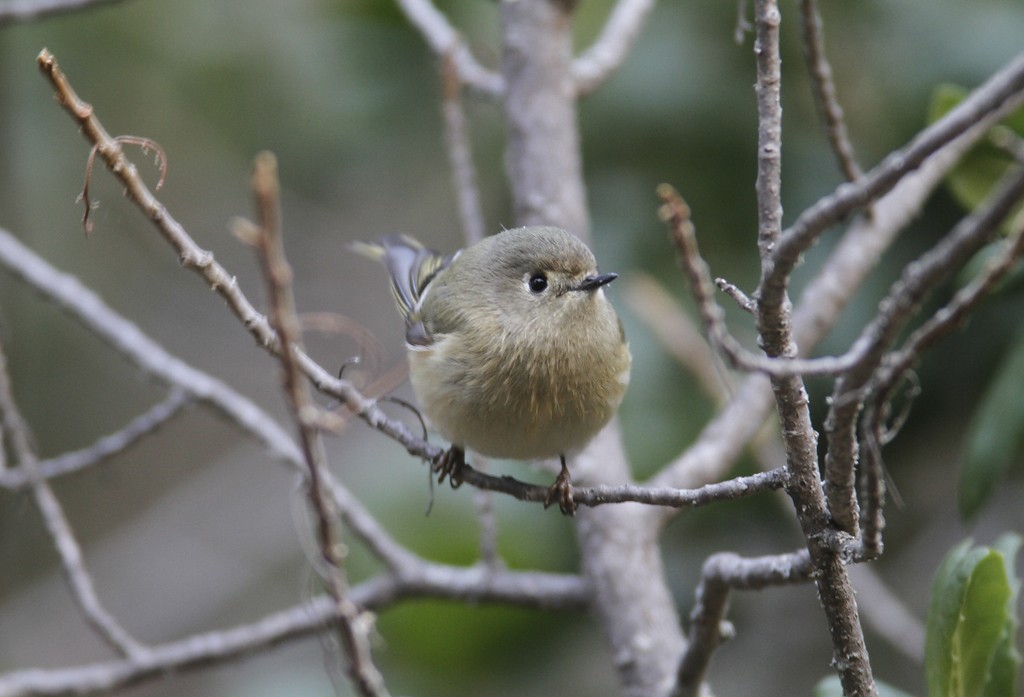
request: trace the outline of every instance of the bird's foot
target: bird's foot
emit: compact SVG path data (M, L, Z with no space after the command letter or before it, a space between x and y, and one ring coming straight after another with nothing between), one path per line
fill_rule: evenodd
M434 472L438 474L438 484L443 483L446 477L448 478L451 488L455 489L461 486L463 482L462 475L462 471L466 464L465 459L465 451L458 446L452 445L450 449L442 453L438 458L433 465Z
M550 488L544 502L545 509L549 507L553 502L557 501L560 511L567 516L573 516L576 509L576 505L573 499L571 478L566 464L564 455L560 456L561 462L561 469L554 482Z

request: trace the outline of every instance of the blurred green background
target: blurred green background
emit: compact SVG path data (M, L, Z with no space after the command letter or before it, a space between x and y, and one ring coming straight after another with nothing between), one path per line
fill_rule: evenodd
M198 278L182 271L173 253L103 170L92 179L94 235L83 235L79 202L88 147L36 69L35 56L47 46L111 133L145 136L161 144L169 160L168 180L158 195L175 217L230 270L258 305L263 289L252 253L227 233L232 216L251 214L247 175L253 154L270 148L279 158L287 246L301 311L342 313L368 328L385 347L377 373L403 362L401 330L380 269L346 251L347 241L406 231L442 251L459 247L461 238L444 150L436 60L392 3L384 0L177 0L132 0L73 15L0 28L0 224L59 268L75 275L175 354L224 380L285 420L277 368ZM703 251L716 273L750 290L758 272L754 194L756 123L751 39L735 44L736 3L685 3L659 2L629 60L608 84L581 104L580 117L595 250L603 268L623 275L610 294L624 316L634 355L633 381L622 411L623 436L638 475L647 476L687 446L713 410L692 376L670 358L626 304L630 277L651 273L684 302L687 294L656 212L655 186L670 181L691 203ZM301 542L308 539L291 476L214 413L196 407L109 464L56 483L104 602L141 640L157 642L257 618L309 595L313 586ZM918 617L924 617L929 579L946 550L968 533L987 543L1004 529L1024 529L1020 468L969 526L957 517L955 485L965 430L980 396L1021 322L1024 296L1011 286L919 366L924 391L902 436L886 450L887 462L906 504L888 511L886 556L873 567ZM897 2L823 2L827 44L854 144L866 169L923 127L931 91L939 81L976 85L1024 47L1024 5L1017 0L909 0ZM393 694L448 695L618 694L611 662L596 623L586 616L416 601L381 615L379 661ZM10 356L17 395L44 457L77 448L119 427L164 394L97 340L6 274L0 273L0 330ZM0 670L75 664L109 657L76 615L30 497L0 492ZM468 564L476 560L478 533L470 491L439 488L429 518L425 469L397 445L357 423L328 443L333 468L400 540L433 559ZM737 595L730 615L739 635L716 655L710 676L718 694L806 694L829 669L829 639L811 586ZM669 579L682 613L688 614L702 559L718 549L761 555L792 550L800 541L784 499L764 497L684 514L663 535ZM331 695L332 652L309 638L248 660L130 688L129 695ZM802 62L795 2L784 4L784 198L787 221L840 182L816 119ZM500 551L510 567L570 571L578 566L572 525L557 514L497 498ZM902 264L946 232L962 211L941 190L852 302L823 351L848 346ZM471 96L466 100L488 229L513 226L503 166L501 107ZM439 2L485 65L500 57L497 4L488 0ZM880 678L922 695L922 667L892 648L868 626L868 643ZM360 348L344 335L309 336L310 350L326 367L338 366ZM610 0L582 0L577 13L578 47L589 45L606 17ZM811 253L796 282L807 280L836 237L832 233ZM366 553L354 548L350 568L357 581L375 570ZM494 469L543 482L547 477L518 464L496 463ZM815 381L810 387L819 423L829 384ZM751 337L748 318L732 313L736 334ZM151 182L150 157L128 150Z

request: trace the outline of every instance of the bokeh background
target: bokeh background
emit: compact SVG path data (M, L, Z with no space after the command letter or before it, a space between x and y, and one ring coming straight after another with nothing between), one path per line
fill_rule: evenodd
M382 346L355 376L366 381L403 362L401 330L380 269L348 252L347 242L403 230L444 251L461 241L441 127L437 62L391 2L383 0L132 0L77 14L0 28L0 224L59 268L75 275L172 352L245 393L284 421L278 369L202 282L187 271L104 170L93 177L95 234L84 236L79 202L88 147L36 69L35 56L48 46L109 131L151 137L167 152L170 174L159 196L177 219L228 268L261 307L262 286L253 255L227 232L232 217L251 213L247 176L252 155L267 148L279 157L287 246L302 311L340 313L368 328ZM650 274L688 305L656 207L655 186L671 181L691 203L704 252L715 272L750 290L758 272L754 194L756 121L751 37L736 45L737 3L659 2L629 60L608 84L581 104L580 118L595 249L604 269L622 274L610 293L624 318L634 354L633 382L621 413L625 442L638 476L649 475L686 447L714 409L693 375L672 359L628 305L634 280ZM305 598L315 589L304 550L309 540L293 478L215 413L195 407L114 461L54 484L81 540L103 602L139 637L152 643L251 620ZM957 515L955 488L965 428L1024 316L1021 289L1010 286L919 367L924 393L902 435L885 453L906 505L889 510L885 557L872 567L917 618L924 618L931 575L948 548L969 534L987 543L1004 530L1024 528L1020 467L978 519L964 524ZM1024 6L1016 0L909 0L902 2L823 2L828 49L860 162L869 167L924 126L930 94L940 81L975 86L1024 46ZM458 695L617 694L611 663L596 623L587 617L416 600L382 613L377 657L394 694ZM43 456L78 448L119 427L164 394L96 339L5 273L0 273L0 323L19 399ZM78 664L110 656L77 617L30 496L0 493L0 670ZM357 423L328 443L333 467L403 542L430 558L470 565L478 556L471 491L438 488L430 517L425 470L396 444ZM812 587L736 595L730 615L739 635L716 654L711 675L717 694L806 694L828 672L831 648ZM669 578L682 613L688 613L702 559L718 549L758 555L792 550L800 540L783 498L766 497L685 513L663 535ZM311 637L246 660L128 689L128 695L332 695L333 652ZM787 220L840 182L816 120L801 59L795 2L784 9L784 197ZM578 564L572 525L559 514L497 498L500 551L510 567L570 571ZM940 190L855 299L823 350L838 351L849 344L902 264L944 234L962 211ZM503 166L503 122L499 106L470 96L466 102L488 229L513 225ZM497 5L489 0L440 1L484 64L500 59ZM869 628L869 646L879 678L923 695L923 669ZM361 349L349 336L310 335L311 353L326 366L337 366ZM610 0L583 0L578 9L578 47L590 44L611 6ZM354 547L349 568L357 581L375 570L365 553ZM810 255L797 283L806 280L835 239L833 232ZM541 482L548 477L519 464L496 463L494 468ZM829 385L811 384L819 424ZM751 337L751 324L739 312L731 316L738 336ZM133 157L152 182L158 174L137 151Z

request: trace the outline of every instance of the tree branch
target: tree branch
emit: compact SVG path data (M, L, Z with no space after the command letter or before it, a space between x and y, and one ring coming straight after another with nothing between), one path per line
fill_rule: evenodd
M851 351L860 357L835 383L826 424L828 447L825 466L827 483L826 492L838 522L847 533L856 534L856 518L853 485L857 452L856 423L866 394L865 389L896 337L918 311L922 302L936 287L945 281L984 245L1024 194L1024 168L1009 173L997 192L981 207L965 218L940 242L906 267L879 307L879 312L860 334ZM880 535L880 509L872 502L872 526ZM870 539L877 541L876 534L871 534ZM877 453L871 453L872 459L877 459Z
M0 6L0 27L19 22L29 22L57 15L94 8L109 4L113 4L122 0L8 0Z
M261 347L275 355L280 349L278 338L266 317L259 313L238 287L237 279L215 260L212 253L199 247L195 242L152 193L138 174L137 169L126 157L118 141L107 133L98 120L91 105L82 101L76 94L51 53L45 48L36 59L40 68L56 89L59 102L79 125L85 137L92 142L112 173L125 185L127 196L151 219L158 230L177 252L182 265L198 273L212 290L219 294ZM374 428L388 435L403 445L409 453L430 461L436 460L444 450L415 436L402 422L388 418L377 406L375 401L364 396L349 381L336 378L301 351L297 356L298 364L319 391L342 400L346 407Z
M28 429L15 402L7 364L6 352L0 342L0 430L6 433L18 465L27 475L35 502L58 555L74 601L86 622L101 639L123 657L133 660L145 660L149 650L131 636L105 608L97 595L92 578L84 564L81 550L60 503L46 479L39 477L36 470L38 459L31 445Z
M373 621L370 615L361 611L350 599L345 576L339 534L340 521L324 484L326 473L325 455L320 432L320 409L314 402L298 361L299 352L303 350L301 331L292 288L293 273L285 257L281 228L280 195L276 158L267 151L256 156L251 180L259 221L258 225L240 224L235 231L244 231L241 236L255 247L262 264L270 305L270 323L280 340L281 348L278 355L282 366L284 393L297 428L306 472L305 480L309 502L317 523L317 534L321 558L324 563L321 573L329 593L335 604L339 637L347 660L347 671L354 688L365 697L389 697L383 678L373 661L369 639Z
M455 61L452 54L444 54L441 64L442 96L442 112L447 153L465 241L468 247L480 241L485 236L485 223L481 205L467 123L461 97L462 87Z
M794 553L747 559L730 552L717 553L707 559L702 568L701 578L696 591L696 601L690 616L689 643L681 659L673 697L696 697L701 694L700 689L713 653L723 639L728 638L730 631L724 625L731 590L758 590L773 586L809 582L813 569L806 549Z
M624 62L636 42L655 3L655 0L618 0L612 9L604 26L595 42L575 59L572 66L572 71L575 82L577 95L581 96L592 93L607 81Z
M993 113L1020 102L1024 95L1024 53L1022 53L973 92L955 108L916 136L907 146L892 153L857 182L842 184L832 193L806 209L784 233L772 251L771 267L761 280L759 298L770 303L777 303L788 286L789 277L802 255L826 229L891 189L901 178L921 165L925 159Z
M409 21L421 34L435 54L445 60L450 60L458 76L458 82L465 84L482 94L492 97L500 97L505 89L503 79L501 75L480 65L452 25L440 10L429 0L398 0L398 5Z
M831 67L824 50L824 31L817 0L800 0L799 4L801 19L804 55L811 81L812 90L819 115L825 128L827 138L835 156L841 172L848 181L858 181L864 174L857 163L852 144L848 137L843 110L839 103Z
M153 646L145 657L102 662L79 667L54 669L30 669L0 674L0 697L20 697L104 692L125 687L174 672L182 672L222 663L270 649L282 643L320 632L338 619L338 607L331 597L321 596L300 605L270 614L255 622L228 629L193 635L181 640ZM478 568L465 569L429 564L420 568L417 574L404 578L392 575L377 577L351 588L350 599L362 607L379 608L405 598L434 597L477 603L501 603L548 609L579 610L585 607L589 589L579 577L554 574L503 571L491 572Z
M591 592L586 581L577 576L500 570L477 567L466 569L425 561L399 545L342 484L327 473L324 478L345 524L392 573L352 589L350 599L363 607L378 608L412 597L444 598L464 602L492 602L544 609L583 609ZM267 447L271 454L297 472L303 473L302 453L283 429L255 404L219 381L174 358L72 277L57 271L0 228L0 264L37 291L147 373L216 408ZM170 670L185 670L223 661L294 638L319 631L334 618L332 601L325 597L313 602L319 609L312 614L304 607L271 616L258 623L234 630L210 632L136 652L134 658L80 668L17 671L0 676L0 696L35 694L61 694L73 689L83 692L111 689L158 676Z
M31 475L22 467L0 470L0 487L12 490L17 490L29 486L33 478L52 479L86 469L126 450L143 437L152 433L194 402L194 397L187 391L175 388L171 390L166 399L132 420L117 432L103 436L89 446L51 458L39 461Z
M500 4L503 33L502 73L507 85L503 100L508 130L506 163L517 225L557 225L587 240L591 232L582 172L575 84L572 74L572 2L549 0L533 2L502 0ZM592 608L608 645L623 690L630 695L659 694L670 684L684 641L659 550L656 518L649 507L608 506L595 509L583 508L574 519L583 570L593 589ZM577 482L616 485L631 481L631 474L618 429L618 421L614 418L569 465Z
M805 355L825 337L835 324L848 301L909 221L919 214L924 202L965 154L1001 119L1017 105L1011 100L996 110L988 113L976 124L926 159L919 169L909 173L875 202L872 218L857 218L845 232L819 272L807 284L793 313L793 329L801 354ZM763 375L751 375L736 387L732 399L704 428L693 444L649 481L649 485L660 486L692 487L723 478L759 430L772 405L768 381ZM667 509L661 512L661 516L671 516L673 512Z
M771 381L787 456L788 481L787 488L800 524L815 573L815 581L831 636L834 660L845 694L851 697L871 697L877 694L859 620L854 593L842 559L827 543L831 527L818 472L817 439L811 423L806 390L798 377L773 377ZM795 356L798 350L792 335L792 310L786 290L788 275L778 276L778 248L781 243L781 123L779 29L780 15L776 0L756 0L755 21L759 139L758 177L756 187L758 203L758 243L762 261L762 272L758 298L758 331L763 349L768 356Z

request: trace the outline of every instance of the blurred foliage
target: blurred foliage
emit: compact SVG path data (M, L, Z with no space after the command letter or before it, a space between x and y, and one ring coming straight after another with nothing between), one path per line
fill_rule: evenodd
M999 365L974 414L967 434L963 466L960 472L958 495L960 513L966 520L976 516L1004 479L1013 465L1019 465L1024 457L1024 406L1021 397L1024 392L1024 334L1020 334Z
M178 0L132 0L0 31L0 222L55 265L76 275L168 349L242 391L283 419L277 369L197 279L182 273L173 255L103 171L93 177L96 233L85 239L78 203L88 148L37 73L34 57L46 45L111 132L148 136L167 151L171 173L160 195L172 214L235 275L257 304L261 286L252 256L226 233L230 218L251 213L246 179L252 154L274 149L285 187L284 226L301 308L343 313L372 331L386 347L380 371L402 362L401 328L378 269L346 253L347 242L393 231L409 231L439 250L455 249L461 241L440 128L437 65L422 39L388 0ZM309 592L308 565L291 527L291 481L230 426L198 408L103 468L61 482L57 490L79 534L102 596L133 631L156 641L258 617ZM737 3L658 3L628 61L604 87L580 103L580 120L595 249L603 267L625 276L641 268L689 303L656 209L655 186L667 180L685 194L712 270L749 291L756 282L756 116L751 36L736 44ZM828 50L855 147L866 170L921 129L936 84L976 85L1019 51L1024 8L1017 0L912 0L899 3L822 2ZM404 691L421 694L616 694L613 669L594 623L585 618L417 601L382 614L380 656ZM1017 333L1024 297L1006 291L978 312L967 333L950 338L919 366L925 397L885 456L908 507L888 512L886 557L874 566L921 616L928 571L965 532L955 513L958 454L982 395L1009 381L995 375ZM9 347L18 397L44 455L86 445L158 399L160 390L125 367L120 358L4 274L0 274L0 332ZM0 624L17 642L0 641L0 669L82 662L105 656L75 620L44 532L27 497L0 495ZM429 518L423 466L378 434L355 424L327 446L339 474L399 540L431 558L468 565L478 557L471 491L439 489ZM738 639L718 653L711 676L717 693L808 694L830 656L812 588L735 599ZM649 474L683 450L713 414L713 404L611 288L635 354L633 381L621 414L627 449L640 477ZM790 550L800 539L781 497L684 513L664 534L667 574L685 616L704 555L725 548L756 555ZM783 2L784 202L787 221L841 182L806 87L795 4ZM963 213L950 194L939 192L856 296L820 351L834 353L848 347L903 264L934 243ZM496 498L500 550L509 566L559 571L577 568L572 526L555 513ZM501 107L470 95L465 102L488 227L512 226L503 162ZM246 694L270 655L245 665L129 689L127 695ZM498 4L490 0L438 1L484 64L499 64ZM971 532L1020 527L1020 473L1008 472L971 522ZM868 628L876 673L901 689L923 694L922 670L893 652ZM577 48L585 48L601 29L612 0L586 0L577 8ZM314 639L287 650L288 675L323 674L324 649ZM311 336L318 360L339 365L354 351L348 336ZM797 272L793 291L798 293L835 242L830 232ZM276 683L260 694L325 694L330 687L316 681ZM356 581L376 569L364 550L355 548L350 562ZM728 318L738 336L752 338L751 318L730 306ZM829 385L813 382L810 397L819 424ZM524 466L497 462L492 471L545 481ZM779 623L806 628L806 635L778 638ZM1003 442L985 437L989 450L1005 456Z
M1024 402L1019 398L1024 389L1024 334L1012 343L992 376L973 418L967 434L963 466L960 472L958 495L960 514L966 519L976 516L1012 465L1021 462L1024 454ZM998 183L1011 167L1019 166L1013 151L1024 149L1024 107L1009 116L990 131L985 139L969 152L947 178L947 184L957 202L969 212L986 201ZM942 84L935 88L929 110L929 122L934 122L956 107L968 95L968 90L960 85ZM969 279L979 272L995 250L991 246L978 253L961 275L961 279ZM1004 221L1003 230L1007 235L1024 225L1024 201ZM1018 269L1001 284L1001 292L1019 294L1024 271Z
M1024 106L991 129L985 138L963 158L947 179L947 183L957 201L967 210L973 210L989 197L997 183L1010 168L1018 163L1014 151L1024 148ZM928 118L930 123L934 123L958 105L969 93L968 89L959 85L943 84L936 87L929 110ZM1024 208L1023 203L1005 220L1004 229L1008 232L1021 224L1021 212Z

